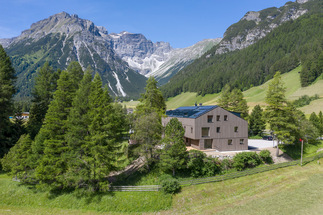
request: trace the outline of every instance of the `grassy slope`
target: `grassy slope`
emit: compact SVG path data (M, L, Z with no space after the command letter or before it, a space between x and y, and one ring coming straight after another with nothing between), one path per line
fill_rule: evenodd
M312 96L318 94L322 99L316 100L309 105L301 108L301 110L305 112L305 114L309 114L314 111L317 113L321 110L323 112L323 80L322 78L310 86L302 88L300 84L300 76L298 72L302 69L299 67L290 72L282 75L282 78L285 83L286 91L286 95L289 100L295 100L303 95L307 95ZM216 101L219 94L209 94L204 97L199 96L195 93L188 93L183 93L175 97L171 98L167 101L167 109L173 109L182 106L190 106L194 105L195 101L204 105L213 105L217 104ZM247 101L249 106L251 111L255 105L259 104L264 107L265 103L265 99L268 86L271 81L271 79L265 83L259 86L254 87L249 89L243 93Z
M323 159L321 159L319 164L315 161L302 167L298 166L294 166L262 173L220 182L184 187L181 193L174 196L172 201L173 207L157 214L319 214L323 209ZM149 208L149 202L153 202L157 205L161 205L164 201L163 198L156 199L151 196L156 194L147 193L115 193L115 196L106 196L96 197L92 199L83 197L79 199L71 194L51 197L48 193L39 193L18 184L5 175L0 175L0 214L114 214L120 214L114 211L120 209L123 211L130 207L144 207ZM168 208L170 204L166 203L163 208ZM119 206L115 203L119 201ZM132 198L124 198L128 196ZM138 197L143 194L143 197Z
M23 211L34 211L29 214L47 214L47 212L51 212L54 214L69 214L70 210L72 215L78 213L72 211L91 211L96 212L100 211L121 212L143 212L156 211L170 208L172 199L170 195L165 195L161 192L110 192L106 194L91 196L80 196L74 193L68 193L54 194L47 191L42 193L31 186L20 186L20 184L11 180L11 177L0 173L0 214L3 214L3 210L18 210L19 212L11 214L24 214ZM58 212L60 211L64 211L64 213Z
M263 173L225 181L216 183L203 184L184 188L182 192L175 196L173 200L173 209L166 211L160 214L320 214L323 209L323 158L320 164L313 162L302 167L298 166L280 169Z

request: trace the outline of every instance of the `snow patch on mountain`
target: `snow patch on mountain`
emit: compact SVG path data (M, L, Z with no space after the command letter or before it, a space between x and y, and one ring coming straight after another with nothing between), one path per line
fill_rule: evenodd
M120 94L124 97L128 96L127 95L124 91L119 79L117 74L113 71L113 75L117 82L116 87L119 93L122 93Z

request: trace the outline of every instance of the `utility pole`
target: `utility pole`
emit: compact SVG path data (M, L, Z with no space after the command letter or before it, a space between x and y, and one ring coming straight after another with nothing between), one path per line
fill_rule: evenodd
M303 153L303 141L305 140L301 139L300 139L302 144L301 145L301 162L300 163L302 167Z

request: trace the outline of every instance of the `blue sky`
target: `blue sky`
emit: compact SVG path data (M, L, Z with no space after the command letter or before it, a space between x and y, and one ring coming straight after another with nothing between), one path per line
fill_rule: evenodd
M122 31L127 31L133 33L141 33L154 42L159 41L170 42L171 46L175 48L181 48L190 46L204 39L222 37L226 29L232 24L239 21L247 11L258 11L270 7L282 7L288 0L164 0L160 1L154 0L0 0L1 9L0 18L0 38L8 38L20 35L21 31L29 28L31 24L57 13L64 11L71 14L76 14L81 18L93 21L95 25L106 27L109 33L118 33Z

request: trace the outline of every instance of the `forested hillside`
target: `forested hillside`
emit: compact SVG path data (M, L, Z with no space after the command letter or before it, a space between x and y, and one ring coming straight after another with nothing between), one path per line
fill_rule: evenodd
M170 80L170 82L162 87L162 91L166 97L171 97L179 94L182 92L196 92L201 95L220 92L224 85L228 84L233 88L237 88L245 90L253 86L259 85L272 78L276 71L283 73L287 72L302 64L303 68L301 72L301 82L302 86L306 86L310 84L322 73L323 63L323 25L322 2L314 1L312 7L316 5L317 9L310 12L293 21L288 21L275 29L265 37L254 44L244 49L223 54L215 54L218 47L216 46L193 63L181 71Z

